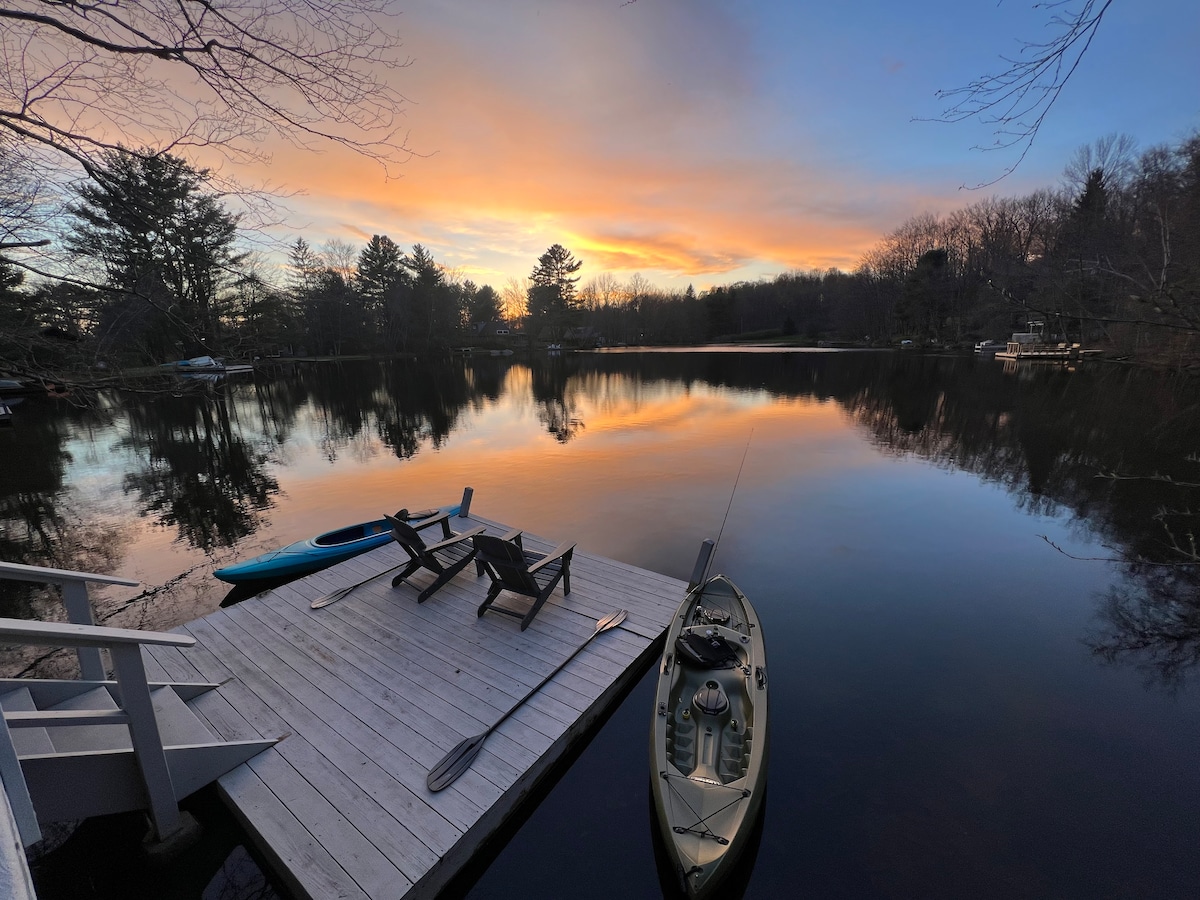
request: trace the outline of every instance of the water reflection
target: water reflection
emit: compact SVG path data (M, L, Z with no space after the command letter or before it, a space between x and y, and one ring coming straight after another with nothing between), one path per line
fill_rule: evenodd
M256 529L260 512L270 507L279 482L266 470L271 458L269 451L253 446L231 422L227 395L219 394L210 402L182 402L182 398L129 407L127 437L117 442L117 449L130 450L141 466L125 475L124 490L136 495L142 516L153 517L162 526L176 529L181 538L206 553L215 547L231 547Z
M1194 567L1187 568L1135 567L1136 580L1129 586L1113 586L1103 598L1098 618L1103 624L1086 638L1086 642L1096 656L1113 663L1130 662L1146 676L1147 681L1174 690L1181 688L1186 677L1200 662L1200 580Z
M108 420L104 410L84 410L49 400L23 404L21 422L0 432L0 457L3 461L3 475L0 479L0 559L8 562L110 573L121 559L125 528L118 523L100 523L81 516L73 489L65 484L67 471L74 459L66 444L76 434L107 426ZM0 580L0 617L60 619L58 598L36 584ZM0 648L5 663L18 655L11 647Z
M1163 571L1140 562L1192 563L1200 423L1193 385L1185 378L1103 366L1014 368L1011 372L989 360L882 353L669 353L573 354L562 356L294 365L178 396L137 395L106 398L97 410L27 403L20 424L1 435L7 474L0 486L0 556L22 562L107 572L119 567L123 524L87 509L64 483L74 444L110 441L99 452L125 461L122 485L139 517L174 532L177 540L205 555L245 543L282 499L280 474L293 465L296 442L311 441L330 466L345 458L365 463L381 452L403 461L448 447L467 419L494 405L532 403L532 416L559 445L616 421L682 429L687 416L679 401L701 387L719 390L732 402L835 401L887 454L915 456L1005 486L1021 508L1038 515L1068 511L1104 539L1128 566L1133 585L1099 604L1105 627L1088 641L1103 659L1137 658L1174 682L1195 665L1200 643L1185 623L1195 621L1199 578L1194 564ZM0 598L14 614L29 613L30 589L3 585Z
M773 735L773 803L747 896L788 896L810 876L817 895L983 896L997 883L1022 896L1097 896L1122 893L1194 895L1197 720L1194 705L1141 690L1135 671L1100 671L1086 651L1179 688L1196 668L1200 647L1196 568L1186 557L1194 528L1200 423L1194 384L1182 378L1093 365L1006 369L995 362L905 353L617 353L612 354L298 365L179 397L115 397L91 412L39 404L0 436L6 476L0 483L0 538L5 559L121 573L156 585L111 624L165 629L215 609L228 588L210 577L212 567L392 509L453 502L470 483L478 511L550 537L577 537L590 551L686 578L701 538L717 533L751 427L755 435L719 557L771 622L779 730ZM557 807L552 793L530 820L535 833L500 856L473 897L503 896L517 882L532 896L652 894L657 880L643 821L648 689L614 714L615 731L563 783L572 793ZM1035 538L1048 531L1066 552L1118 562L1074 562ZM558 856L594 863L569 869L546 859L548 837Z

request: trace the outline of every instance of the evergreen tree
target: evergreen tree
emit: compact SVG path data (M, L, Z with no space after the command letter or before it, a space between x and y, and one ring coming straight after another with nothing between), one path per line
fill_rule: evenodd
M364 349L365 335L361 303L352 286L339 272L327 267L317 277L316 286L306 297L302 305L308 349L319 354L339 355Z
M556 242L542 255L530 276L531 286L527 294L529 313L535 332L543 327L549 328L554 339L560 338L574 309L575 290L579 277L574 275L582 266L582 261L575 259L572 253Z
M222 294L243 257L234 250L239 220L225 209L216 195L205 192L209 171L193 169L186 161L170 155L150 156L115 150L105 155L105 163L92 180L74 189L79 201L68 207L76 222L66 244L73 253L100 266L106 285L115 290L117 298L102 313L103 332L120 344L137 340L149 354L157 357L177 349L187 354L203 349L221 333Z
M451 339L461 325L463 316L462 292L447 283L443 272L429 251L420 244L414 244L411 254L404 258L404 264L409 273L409 282L411 286L411 305L414 328L412 336L416 346L423 349L448 347Z
M1102 312L1107 305L1105 283L1111 263L1115 234L1109 214L1111 199L1104 170L1096 167L1088 175L1085 186L1071 208L1064 230L1065 272L1065 289L1056 293L1060 298L1072 301L1075 314L1094 315Z
M289 287L295 299L300 302L318 286L324 266L320 257L301 236L289 249Z
M468 313L469 321L477 323L486 323L496 320L500 317L501 299L498 293L489 285L484 285L472 293L468 299Z
M953 285L950 279L949 254L944 248L936 248L926 252L919 257L915 266L906 279L896 313L902 332L915 335L927 335L939 340Z
M409 313L406 301L408 276L404 255L396 244L387 236L374 235L360 254L354 279L355 290L362 303L364 327L385 350L392 351L403 348L407 337L407 321Z

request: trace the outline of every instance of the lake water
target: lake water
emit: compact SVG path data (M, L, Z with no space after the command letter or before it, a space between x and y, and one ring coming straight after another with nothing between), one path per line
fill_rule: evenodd
M16 426L0 430L0 558L140 578L142 588L94 591L98 616L111 625L165 630L216 609L229 591L210 572L234 560L386 512L452 503L471 485L478 514L685 580L704 538L721 536L715 563L749 595L763 620L772 679L772 756L761 842L729 896L749 897L1200 897L1200 710L1193 666L1200 658L1200 573L1179 563L1200 499L1200 415L1194 381L1094 364L1071 369L901 352L725 350L459 359L434 366L403 361L296 365L212 384L181 385L177 395L110 397L89 410L33 399L16 408ZM653 679L644 678L505 842L449 894L488 898L660 897L649 800L648 741ZM159 896L256 897L270 894L231 826L215 813L223 839L168 879ZM95 863L102 840L94 827L49 856L38 872L45 897L125 896L140 883L127 867ZM0 581L0 615L53 617L57 606L42 595ZM4 649L0 661L7 671L65 672L71 660ZM69 876L91 850L94 869L86 889Z

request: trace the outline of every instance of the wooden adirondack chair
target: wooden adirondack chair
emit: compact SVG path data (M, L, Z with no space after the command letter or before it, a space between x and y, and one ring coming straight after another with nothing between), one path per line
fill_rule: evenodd
M474 539L478 562L493 580L486 598L477 611L479 616L490 610L521 619L521 631L526 629L561 579L564 586L564 594L570 594L569 569L575 542L564 542L545 555L524 550L521 541L521 532L515 531L500 537L489 535L478 535ZM533 605L524 613L493 604L503 590L533 598Z
M397 587L420 569L427 569L436 575L434 582L419 592L418 603L424 602L473 560L477 554L471 539L481 536L486 526L479 526L460 533L453 532L449 525L450 512L444 512L439 515L419 523L417 528L397 517L386 515L394 538L410 557L410 561L403 571L392 580L392 588ZM427 545L418 531L440 523L442 527L442 540ZM483 569L481 564L477 564L477 575L483 575Z

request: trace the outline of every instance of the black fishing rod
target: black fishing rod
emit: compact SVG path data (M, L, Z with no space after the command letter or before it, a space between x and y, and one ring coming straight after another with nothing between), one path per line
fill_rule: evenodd
M732 506L740 478L753 436L753 429L751 429L735 479L728 504L716 540L706 539L702 544L702 549L688 586L689 591L708 581L708 574Z

